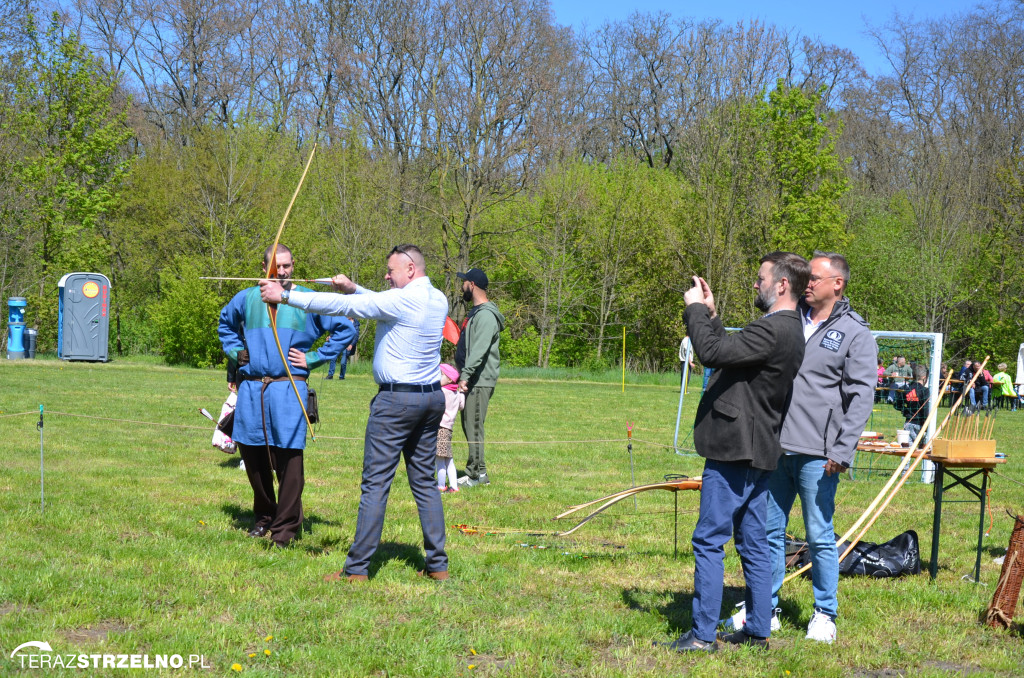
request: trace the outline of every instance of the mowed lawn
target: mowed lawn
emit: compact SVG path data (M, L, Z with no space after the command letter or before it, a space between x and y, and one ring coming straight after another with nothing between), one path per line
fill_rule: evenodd
M421 578L423 538L402 465L394 483L383 538L368 584L326 583L322 576L341 567L355 527L365 421L375 387L363 363L344 381L311 380L321 394L322 427L306 453L305 532L292 548L277 551L245 534L251 523L251 492L236 459L210 448L211 425L197 413L201 406L216 414L226 394L223 371L166 368L141 358L97 365L47 360L0 363L0 675L34 675L48 671L21 669L10 652L24 641L48 641L55 653L202 654L212 674L279 676L733 676L1023 675L1024 648L1021 634L994 631L978 623L994 589L1012 525L1006 511L1024 514L1023 413L1000 412L994 433L1010 460L992 480L992 530L982 553L981 586L961 578L973 570L979 519L977 503L946 504L937 581L928 579L933 504L930 484L908 483L866 538L881 542L911 528L920 535L923 574L894 580L842 579L837 643L830 647L803 640L812 605L809 580L800 579L783 589L783 630L773 636L770 653L725 648L714 656L684 657L650 646L689 629L693 563L689 541L699 499L697 492L678 493L679 554L673 555L673 493L651 492L617 505L567 538L552 534L574 523L550 520L565 508L630 486L626 425L635 423L633 453L637 484L660 481L665 473L699 475L703 461L671 450L679 393L677 377L630 377L624 393L618 383L512 377L501 379L489 411L487 458L492 485L443 496L446 522L486 528L481 536L448 529L451 580L440 584ZM837 527L841 533L858 517L888 477L861 470L840 485ZM740 563L731 544L727 549L724 616L743 595ZM45 404L45 512L40 511L40 440L35 413ZM901 420L891 407L879 405L870 427L892 434ZM688 438L698 394L688 395L679 440ZM464 463L466 447L456 431L456 460ZM789 531L803 536L798 510ZM946 498L968 499L961 489Z

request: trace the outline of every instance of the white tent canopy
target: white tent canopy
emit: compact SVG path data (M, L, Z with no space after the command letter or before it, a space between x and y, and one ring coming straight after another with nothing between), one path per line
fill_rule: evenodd
M1024 383L1024 343L1022 343L1019 348L1017 360L1016 375L1015 382L1017 385Z

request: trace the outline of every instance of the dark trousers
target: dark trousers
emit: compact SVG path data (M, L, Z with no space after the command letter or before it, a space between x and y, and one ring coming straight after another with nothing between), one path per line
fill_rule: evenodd
M254 494L253 509L256 527L266 527L272 534L272 539L282 545L288 544L300 531L303 518L301 497L304 485L303 450L270 446L269 451L265 445L247 445L238 443L240 454L245 463L246 472ZM276 501L274 489L274 468L276 472L279 487ZM270 464L270 457L273 457L273 470Z
M746 463L731 463L706 460L702 481L699 517L693 535L692 544L695 558L694 595L692 603L693 632L698 639L709 642L715 640L717 625L720 617L724 577L724 546L733 535L736 548L740 556L746 585L745 599L747 616L745 630L752 635L768 638L770 631L772 584L772 569L766 529L768 472L755 469Z
M371 403L364 443L364 461L356 533L344 567L346 574L368 574L370 560L380 543L389 492L400 458L404 457L411 491L417 505L423 536L427 572L448 571L448 559L445 549L445 527L442 502L434 478L434 464L437 431L445 409L445 397L441 392L413 393L380 391Z
M494 391L494 387L484 387L474 386L466 395L464 408L461 415L462 428L468 443L468 458L466 466L466 474L474 480L487 473L484 455L484 440L485 436L484 423L486 418L489 401Z

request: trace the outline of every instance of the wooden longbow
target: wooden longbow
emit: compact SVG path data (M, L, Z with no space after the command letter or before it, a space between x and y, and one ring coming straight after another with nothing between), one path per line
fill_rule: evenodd
M315 437L306 407L298 390L280 340L277 325L277 313L278 307L276 303L268 303L268 310L273 336L288 377L305 419L311 440L315 441ZM317 146L315 142L297 186L284 214L272 247L270 260L267 269L267 279L274 279L277 275L277 263L276 259L278 245L291 210L298 196L314 157Z
M553 520L557 520L583 509L600 503L600 506L569 530L558 533L558 536L565 536L571 534L598 515L611 506L638 493L654 490L665 490L675 492L683 490L701 490L702 480L698 477L669 481L630 488L589 502L571 507L566 511L556 516Z

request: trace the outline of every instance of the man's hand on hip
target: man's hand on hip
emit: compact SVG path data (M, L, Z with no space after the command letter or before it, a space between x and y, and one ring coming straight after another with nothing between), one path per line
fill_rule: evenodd
M293 347L288 350L288 359L290 364L294 367L305 369L308 367L305 353L296 348Z

